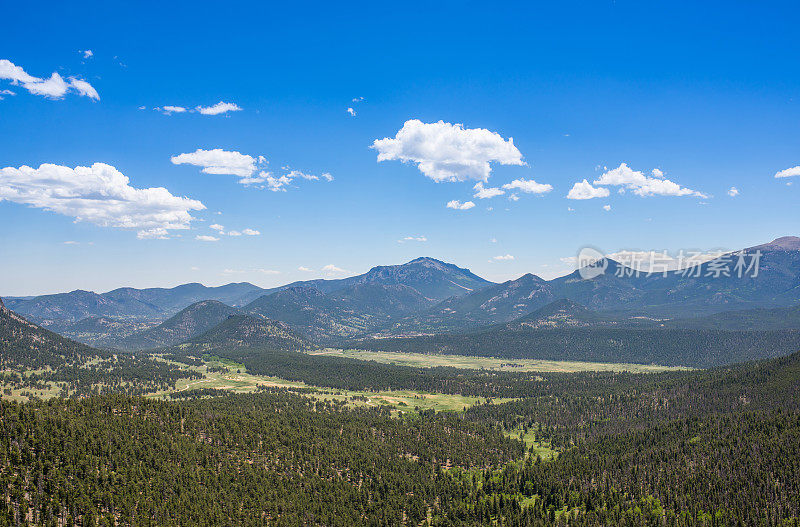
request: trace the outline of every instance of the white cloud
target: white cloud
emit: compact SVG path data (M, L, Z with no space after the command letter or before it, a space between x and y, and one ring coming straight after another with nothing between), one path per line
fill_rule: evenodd
M99 94L91 84L83 80L74 77L70 77L70 82L72 87L77 90L80 95L89 97L96 100L99 100Z
M2 89L4 90L0 90L0 100L4 100L4 96L13 96L17 94L14 91L6 89Z
M239 177L239 183L243 185L258 185L274 192L283 191L296 179L302 179L312 181L318 181L322 179L329 182L335 178L329 173L325 172L319 176L297 170L290 170L285 166L281 170L287 170L286 174L276 176L270 171L262 170L256 174L259 166L268 164L266 159L262 154L256 157L235 151L228 151L218 148L209 150L199 149L191 153L184 153L171 157L171 162L176 165L187 164L202 167L202 172L208 174L231 175Z
M739 195L741 193L740 192L737 187L734 186L729 189L728 192L727 192L730 197L735 197Z
M609 204L603 206L603 209L608 212L609 211L611 211L611 205L607 205Z
M227 231L226 235L234 237L242 236L242 233L238 231L232 230L228 232Z
M583 200L597 198L608 197L610 193L608 189L604 188L598 188L594 187L585 179L581 182L576 182L567 195L567 199L579 200Z
M212 236L208 235L197 235L195 238L196 240L206 242L215 242L219 241L219 238L217 237Z
M800 176L800 165L794 167L783 170L776 173L774 177L777 178L784 178L791 177Z
M473 188L476 192L475 191L474 197L480 199L486 199L495 197L500 195L504 195L505 191L499 188L494 187L486 188L484 187L483 182L479 181Z
M137 234L137 239L169 239L169 234L167 230L161 227L156 227L154 228L140 230Z
M87 49L79 52L83 54L84 59L87 59L93 57L93 52L91 49Z
M343 269L339 268L332 264L329 264L322 267L322 271L327 275L329 276L343 273L347 272Z
M79 245L79 242L75 241L68 240L63 242L64 245Z
M220 101L220 102L211 106L205 106L199 105L192 109L183 106L173 105L166 105L154 108L167 116L176 113L199 113L203 115L217 115L224 114L235 111L242 111L241 107L234 103L228 103Z
M276 275L281 274L281 272L277 270L258 268L259 269L254 269L254 271L260 273L270 275Z
M257 236L261 234L260 231L248 228L247 228L242 231L244 235L253 236Z
M93 99L99 99L98 92L87 82L77 77L70 77L68 83L57 72L53 72L50 77L45 79L32 76L25 72L24 69L5 59L0 59L0 80L8 80L15 85L20 85L32 94L44 96L53 99L62 99L71 89L80 95L89 97Z
M170 115L174 113L185 113L189 111L187 108L180 106L168 105L155 108L157 110L165 114L166 115Z
M221 233L224 231L224 226L223 226L219 224L213 224L209 226L210 229L215 230Z
M397 243L414 242L427 242L427 240L426 236L407 236L397 241L399 242Z
M506 255L501 255L495 256L491 259L494 261L510 261L515 259L513 255L508 254L504 254Z
M243 109L234 103L229 103L220 101L216 104L211 106L197 106L196 111L204 115L217 115L235 111L240 111Z
M592 182L596 185L611 186L620 186L626 189L632 190L635 194L643 197L655 195L668 196L692 196L704 198L708 196L698 191L683 187L672 181L663 178L663 172L657 169L653 170L654 177L649 177L640 171L634 171L625 163L621 163L619 167L606 172L598 179Z
M459 210L467 210L473 208L475 205L473 201L469 201L462 203L457 200L450 200L446 205L447 209L448 208Z
M313 269L307 267L301 266L299 266L298 269L299 271L304 272L313 272Z
M502 188L508 190L515 189L526 193L543 194L552 191L553 187L549 184L541 184L532 179L531 180L517 179L509 183L503 185Z
M329 182L333 180L333 176L328 173L324 173L320 176L310 174L297 170L290 170L289 172L278 177L276 177L269 172L261 172L258 176L262 178L262 181L267 183L267 188L272 191L276 192L280 191L285 192L287 187L296 179L303 179L313 181L317 181L321 178Z
M184 153L171 157L171 162L176 165L187 164L203 167L202 172L207 174L232 175L241 178L240 183L247 184L251 176L257 169L256 158L236 151L227 151L218 148L210 150L199 149L192 153Z
M520 199L518 195L516 194L512 194L507 198L511 201L517 201Z
M355 111L352 107L348 107L346 111L347 111L348 114L352 116L356 116L356 112Z
M352 99L352 102L355 103L361 102L365 100L363 96L359 96L361 97L356 97Z
M147 238L149 233L188 228L193 218L189 211L206 209L201 202L190 198L174 196L167 189L160 187L140 189L130 186L129 179L114 167L103 163L95 163L90 167L78 166L74 168L52 164L43 164L36 168L22 166L18 168L8 167L0 169L0 201L6 200L50 211L99 226L139 230ZM152 231L160 228L164 231Z
M505 141L499 134L485 129L466 129L460 124L453 124L440 121L433 123L424 123L416 118L405 122L394 138L376 139L371 147L378 151L378 162L394 160L416 164L424 175L438 182L465 181L471 179L486 181L491 173L491 161L506 165L524 165L520 151L514 146L512 137Z

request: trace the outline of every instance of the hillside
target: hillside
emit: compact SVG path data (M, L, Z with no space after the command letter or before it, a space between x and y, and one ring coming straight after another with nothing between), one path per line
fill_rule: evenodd
M282 290L262 297L241 309L253 315L285 322L297 331L317 342L323 343L359 335L385 324L392 318L430 306L432 302L410 286L403 285L357 284L326 294L314 288L295 287Z
M248 348L253 347L279 351L301 351L314 348L307 340L293 332L288 325L280 322L244 315L231 315L223 321L204 333L188 340L178 347L184 351L201 352L210 352L218 348Z
M170 346L188 340L205 332L227 319L231 315L237 312L237 309L215 300L206 300L188 306L172 317L157 326L133 334L114 343L117 348L124 349L149 349Z
M0 370L13 369L23 369L54 368L67 364L81 364L94 357L101 356L104 354L88 346L63 337L40 327L32 323L4 306L0 299Z

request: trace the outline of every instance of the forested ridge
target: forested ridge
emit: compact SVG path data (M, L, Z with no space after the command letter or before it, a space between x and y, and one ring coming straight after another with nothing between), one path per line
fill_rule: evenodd
M545 329L499 327L472 333L395 338L364 339L347 343L348 347L379 351L429 353L536 359L605 362L621 362L707 368L751 360L782 356L800 348L800 332L796 329L753 331L729 331L716 329L638 328L567 328Z

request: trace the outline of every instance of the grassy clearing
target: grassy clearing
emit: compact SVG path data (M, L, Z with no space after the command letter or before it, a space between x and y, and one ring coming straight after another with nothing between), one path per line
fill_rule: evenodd
M313 355L327 355L381 363L415 367L431 367L446 366L465 369L501 371L508 372L561 372L568 373L586 371L626 371L634 373L647 373L671 370L685 370L690 368L653 365L565 361L552 361L528 359L508 359L489 357L478 357L454 355L442 355L355 350L329 349L308 352Z
M485 398L448 394L429 393L404 390L375 392L342 390L312 386L306 384L273 377L248 374L244 365L225 360L221 360L216 357L206 357L210 359L202 366L182 366L196 371L205 377L199 380L179 380L176 385L176 389L157 392L147 396L157 398L166 398L175 393L188 390L208 388L226 390L236 393L253 393L261 386L285 388L309 388L315 391L303 394L321 400L338 400L354 406L388 406L395 412L414 411L416 407L421 410L452 411L461 411L468 407L486 402ZM494 402L503 402L510 399L493 399Z
M528 450L528 455L535 455L543 459L553 459L558 456L558 451L551 448L549 442L541 441L537 440L535 431L531 429L525 431L521 428L510 430L506 430L502 433L510 438L522 440Z

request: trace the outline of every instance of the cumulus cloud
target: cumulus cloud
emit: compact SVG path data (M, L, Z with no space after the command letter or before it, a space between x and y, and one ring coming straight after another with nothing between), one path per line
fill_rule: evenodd
M176 165L183 164L187 164L202 167L202 172L207 174L230 175L238 176L243 179L248 178L257 170L256 158L236 151L227 151L218 148L210 150L198 149L192 153L184 153L171 157L171 162Z
M791 177L800 176L800 165L780 171L775 174L774 178L784 178Z
M609 204L603 206L603 209L608 212L609 211L611 211L611 205L607 205Z
M206 242L215 242L219 241L219 238L214 236L206 235L197 235L195 238L196 240Z
M210 229L215 230L221 233L224 232L225 227L219 224L213 224L209 226Z
M298 269L299 271L304 272L313 272L313 269L303 266L299 266Z
M214 115L225 114L229 112L238 111L243 109L234 103L223 102L221 101L211 106L197 106L196 111L204 115Z
M515 259L513 255L507 254L503 255L494 256L492 259L494 261L510 261Z
M502 188L508 190L518 190L526 193L543 194L552 191L553 187L549 184L541 184L532 179L531 180L517 179L509 183L503 185Z
M734 186L729 189L728 192L727 192L730 197L735 197L739 195L741 193L740 192L737 187Z
M356 112L355 111L352 107L348 107L346 111L347 111L348 114L352 116L356 116Z
M476 192L475 191L474 197L480 199L487 199L502 195L506 192L502 189L495 187L485 188L483 182L478 181L473 188Z
M678 184L663 177L663 172L657 169L652 170L653 177L648 177L643 172L633 170L625 163L621 163L619 167L607 171L598 179L592 182L596 185L607 186L619 186L623 189L632 190L634 194L644 197L653 195L670 196L692 196L706 198L706 195L698 191L683 187Z
M446 205L447 208L458 210L467 210L475 207L475 202L469 201L462 203L457 200L450 200Z
M169 235L168 231L164 228L160 227L156 227L154 228L140 230L137 234L137 239L168 239Z
M93 57L93 52L91 49L87 49L79 52L83 54L84 59L88 59L92 57Z
M408 163L416 163L420 171L426 176L438 182L449 182L473 180L486 181L491 173L491 163L495 162L504 165L524 165L521 152L514 146L512 137L506 140L497 133L484 129L468 129L459 124L453 124L440 121L433 123L425 123L416 119L406 121L395 137L375 140L370 147L378 151L377 162L396 160Z
M244 235L253 236L257 236L261 234L260 231L248 228L247 228L242 231Z
M17 94L14 91L6 89L2 89L1 91L0 89L0 100L4 100L4 96L13 96Z
M584 200L597 198L608 197L610 193L607 188L598 188L594 187L585 179L581 182L575 183L567 195L567 199L580 200Z
M329 264L322 267L322 271L327 275L329 276L334 275L341 274L346 272L346 270L339 268L333 264Z
M414 242L427 242L427 240L426 236L407 236L397 241L399 242L397 243Z
M67 81L55 71L46 79L29 75L24 69L5 59L0 59L0 80L8 80L14 85L20 85L32 94L54 99L62 99L69 91L74 91L79 95L88 97L97 100L99 96L96 90L88 82L76 77L70 77Z
M167 189L160 187L140 189L131 186L128 178L111 165L95 162L91 167L78 166L74 168L52 164L43 164L36 168L22 166L18 168L8 167L0 169L0 199L43 209L74 218L76 222L87 222L103 227L138 229L140 238L166 237L169 230L188 229L193 218L189 211L206 209L201 202L190 198L174 196Z

